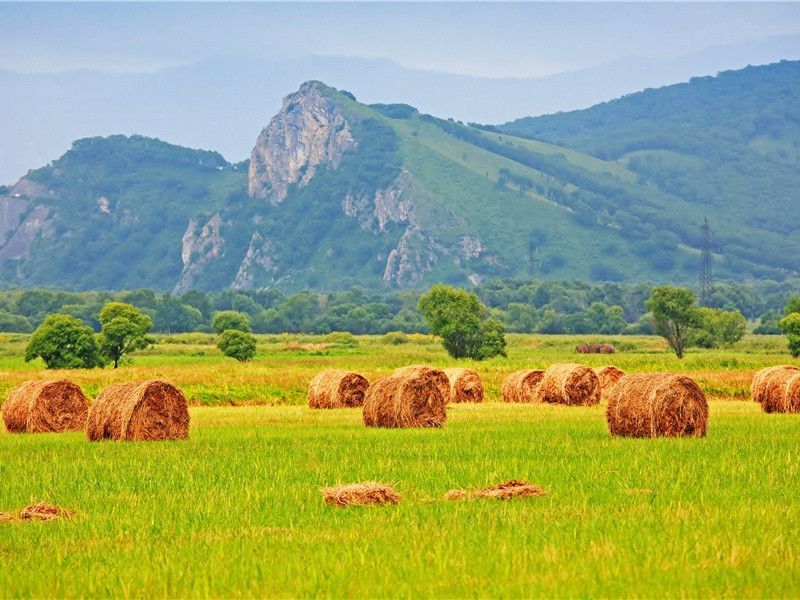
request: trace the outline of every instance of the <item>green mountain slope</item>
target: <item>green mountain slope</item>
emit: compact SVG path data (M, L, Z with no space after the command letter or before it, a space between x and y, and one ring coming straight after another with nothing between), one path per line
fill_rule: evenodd
M259 136L250 161L232 166L215 153L184 149L146 138L117 136L78 141L67 154L0 193L0 280L6 284L87 289L148 287L181 293L189 289L218 290L229 287L334 290L360 285L375 289L421 287L440 281L462 286L497 277L693 283L698 279L700 224L707 215L716 236L715 276L733 279L796 277L797 220L787 217L798 209L797 149L800 139L796 102L798 63L782 63L646 92L580 112L519 121L495 128L478 128L421 114L407 105L363 105L349 94L312 81L284 99L283 107Z

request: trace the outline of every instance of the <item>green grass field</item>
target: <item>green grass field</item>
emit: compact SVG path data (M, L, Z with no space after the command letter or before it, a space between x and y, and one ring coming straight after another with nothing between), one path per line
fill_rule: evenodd
M261 339L258 361L245 366L228 361L203 344L161 344L118 371L64 372L90 390L110 382L162 376L213 395L211 404L220 404L224 388L244 398L246 389L258 390L261 406L193 406L190 440L164 443L87 443L81 434L0 435L0 511L11 512L43 499L78 512L70 521L0 523L0 597L567 597L796 597L800 595L800 516L798 454L799 415L766 415L740 393L755 369L792 360L780 351L780 339L748 338L736 351L695 352L680 363L662 351L654 338L634 338L629 349L610 357L575 356L571 337L514 336L507 357L479 365L490 395L485 404L449 406L447 424L439 430L375 430L362 427L359 410L312 411L302 405L301 389L316 371L327 366L348 366L374 377L412 362L451 363L439 346L425 339L395 347L362 337L356 347L288 350L291 343L279 337ZM713 400L707 439L613 439L608 436L602 406L589 408L504 404L498 399L500 375L528 365L536 366L578 359L595 364L612 363L632 371L665 369L693 373ZM394 484L404 499L396 506L342 509L323 504L320 487L370 480ZM445 501L446 491L481 487L522 478L548 490L543 498ZM34 370L20 371L11 340L0 347L0 369L12 380L55 375Z

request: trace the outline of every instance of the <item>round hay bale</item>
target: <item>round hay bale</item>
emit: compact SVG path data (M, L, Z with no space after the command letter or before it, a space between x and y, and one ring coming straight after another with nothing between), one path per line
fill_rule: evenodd
M765 368L756 373L751 384L751 396L753 400L760 403L763 411L768 413L777 412L787 412L786 387L790 379L800 371L798 367L791 365L778 365Z
M791 413L796 413L800 412L800 371L788 380L785 389L785 402L786 412Z
M146 441L184 439L188 437L189 419L188 404L181 390L167 382L155 380L150 381L115 384L103 389L90 407L87 424L87 436L90 441L105 439L132 441Z
M451 390L450 381L446 373L442 370L426 365L410 365L412 366L401 367L395 370L393 375L404 377L408 376L413 377L428 373L430 370L430 375L434 378L441 391L446 403L452 401L450 396Z
M641 373L628 375L618 381L609 400L606 416L610 434L616 436L639 437L705 437L708 420L708 405L704 394L696 382L689 377L667 373Z
M537 390L544 375L544 370L521 370L509 374L505 379L502 386L502 393L504 402L525 403L532 403L541 401Z
M365 392L369 386L368 380L359 373L343 370L330 369L319 372L311 381L308 392L308 407L313 408L324 408L331 409L347 407L358 407L363 405Z
M450 401L455 403L472 402L479 403L483 401L484 397L484 386L479 374L475 370L464 368L447 368L442 370L448 378L449 382L449 395Z
M545 372L538 389L539 400L543 402L570 405L592 406L600 402L601 389L598 377L590 367L576 364L569 363L552 365Z
M575 347L575 352L584 354L589 353L589 350L588 345L584 344L580 344Z
M71 381L70 380L29 381L11 390L2 407L3 420L8 431L14 433L26 432L31 433L75 431L83 430L86 424L88 409L88 402L80 387Z
M611 354L616 353L616 349L615 348L612 344L604 343L599 345L598 352L602 354Z
M606 398L616 384L626 373L614 365L608 365L606 366L598 367L593 369L598 377L601 388L601 395Z
M389 377L378 380L367 389L363 409L363 421L366 426L394 428L425 427L439 427L445 422L447 397L443 394L439 374L444 374L434 368L404 375L396 373Z

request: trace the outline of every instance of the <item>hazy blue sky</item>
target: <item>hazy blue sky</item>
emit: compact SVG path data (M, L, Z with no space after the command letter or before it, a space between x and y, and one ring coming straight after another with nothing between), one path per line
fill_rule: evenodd
M242 55L258 58L285 58L312 54L388 58L403 66L470 75L501 77L539 76L604 63L626 56L670 58L711 47L800 32L800 2L771 3L577 3L197 3L32 3L0 3L0 68L23 72L50 72L77 69L98 69L118 72L149 71L213 56Z

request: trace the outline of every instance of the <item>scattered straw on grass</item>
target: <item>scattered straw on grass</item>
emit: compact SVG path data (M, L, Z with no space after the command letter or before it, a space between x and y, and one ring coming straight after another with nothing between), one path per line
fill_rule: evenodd
M0 522L3 522L14 521L15 519L14 515L8 513L0 512Z
M573 406L591 406L599 403L601 391L600 384L598 377L590 367L576 364L570 363L552 365L546 370L538 389L539 398L543 402Z
M520 497L539 497L545 495L546 491L539 486L522 480L512 480L504 483L468 492L464 490L451 490L447 492L446 497L449 500L458 500L470 498L485 498L505 500Z
M12 433L34 433L76 431L84 430L88 409L88 402L80 387L71 381L65 379L54 381L29 381L11 390L2 407L3 419L7 430Z
M349 407L358 407L363 405L365 393L370 384L362 374L344 370L328 369L320 372L310 382L307 399L309 408L322 408L331 409Z
M32 520L51 521L61 517L70 520L75 511L43 502L40 502L34 505L31 505L23 509L20 513L20 520Z
M502 385L502 394L504 402L523 403L532 403L540 401L540 397L538 393L538 388L544 375L544 370L521 370L512 373L506 377Z
M466 368L447 368L442 370L448 378L449 382L449 392L450 402L457 403L463 403L468 402L479 403L484 400L484 387L480 376L476 371Z
M340 507L395 504L401 502L401 495L395 491L392 485L375 482L364 482L355 484L343 485L320 489L326 504L332 504Z

